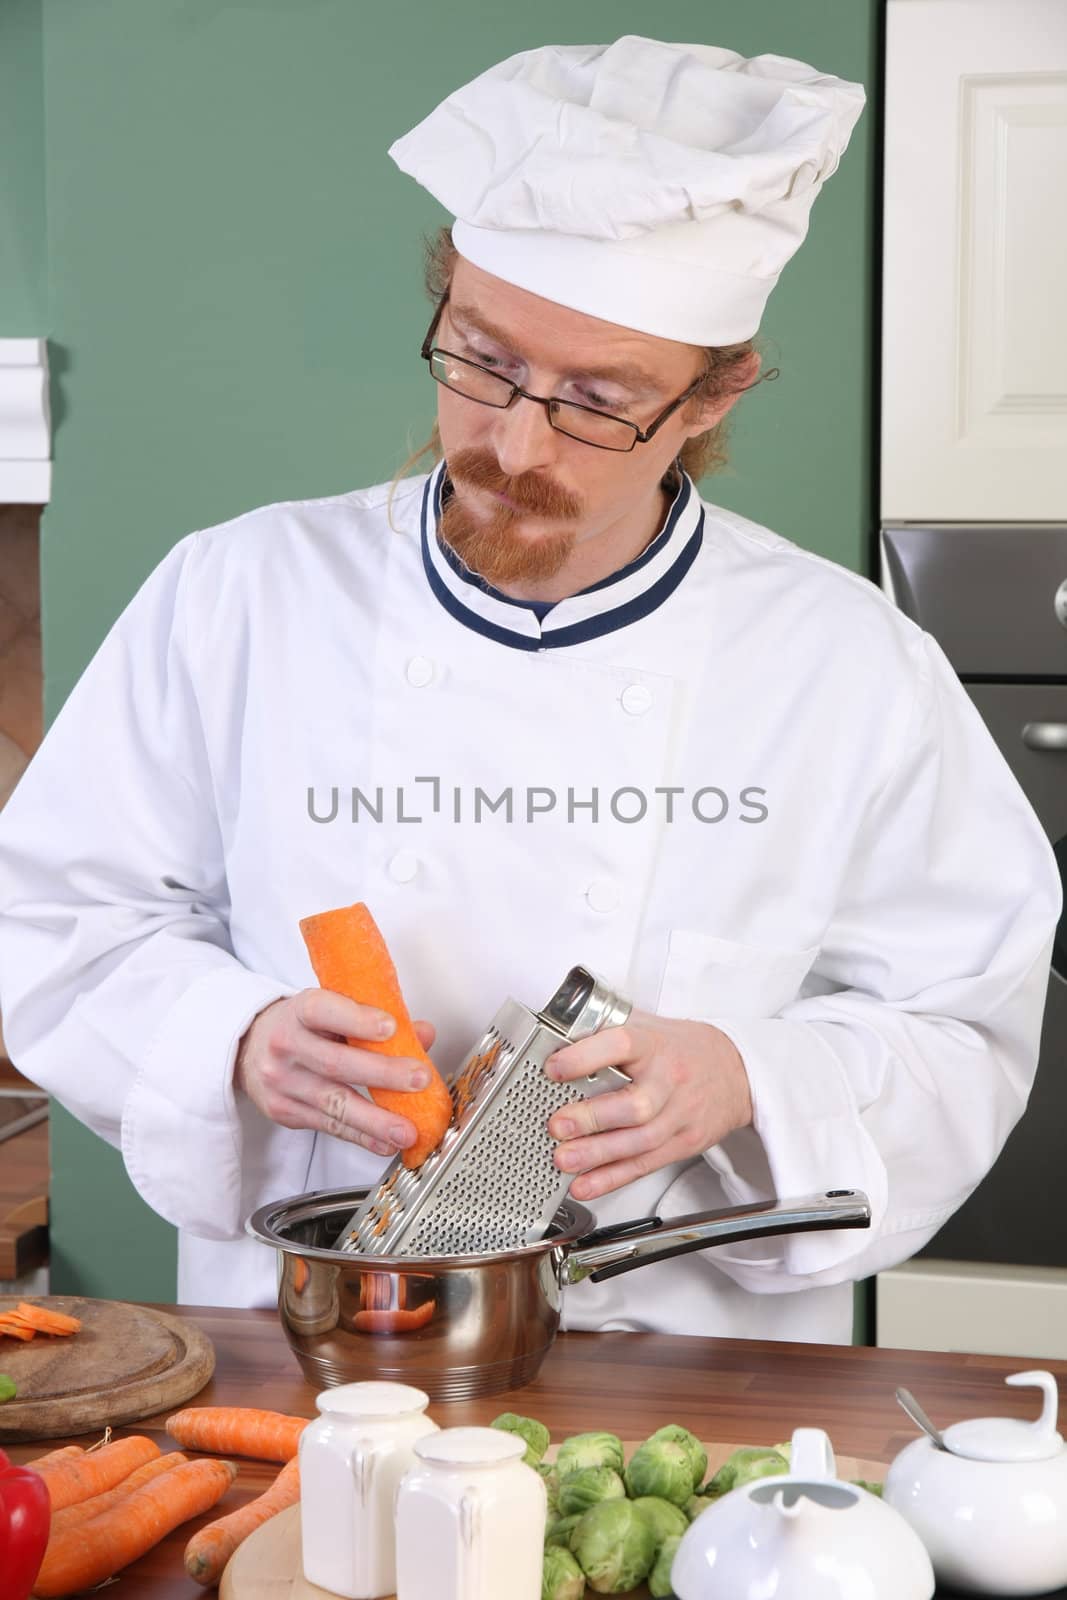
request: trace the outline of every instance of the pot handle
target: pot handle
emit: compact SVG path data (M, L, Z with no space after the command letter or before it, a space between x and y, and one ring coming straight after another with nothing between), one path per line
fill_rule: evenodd
M653 1216L599 1229L559 1248L564 1252L561 1280L564 1285L590 1279L597 1283L650 1263L717 1245L779 1234L843 1228L870 1228L871 1210L868 1196L859 1190L835 1190L799 1198L766 1201L664 1219Z

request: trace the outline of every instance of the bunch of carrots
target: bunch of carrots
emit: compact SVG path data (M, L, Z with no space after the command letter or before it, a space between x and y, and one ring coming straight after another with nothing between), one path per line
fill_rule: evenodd
M191 1458L181 1450L163 1454L152 1439L135 1435L86 1450L72 1444L28 1463L45 1480L53 1510L47 1550L32 1590L38 1600L59 1600L104 1582L142 1556L181 1523L211 1510L231 1488L238 1471L231 1459ZM227 1561L245 1538L275 1514L299 1499L298 1441L308 1419L268 1411L231 1407L191 1407L167 1419L166 1432L186 1449L223 1452L285 1463L266 1492L194 1534L185 1549L187 1574L205 1587L219 1583Z
M79 1319L22 1301L18 1303L14 1311L0 1313L0 1337L9 1337L28 1343L39 1333L55 1336L68 1336L79 1332L82 1325Z

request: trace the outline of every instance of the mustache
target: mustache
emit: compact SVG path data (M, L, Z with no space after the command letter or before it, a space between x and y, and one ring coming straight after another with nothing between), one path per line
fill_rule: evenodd
M558 520L575 520L581 515L582 504L579 498L534 473L525 473L515 477L503 473L491 455L474 449L465 449L457 452L448 458L446 465L449 476L455 486L489 491L503 496L522 512Z

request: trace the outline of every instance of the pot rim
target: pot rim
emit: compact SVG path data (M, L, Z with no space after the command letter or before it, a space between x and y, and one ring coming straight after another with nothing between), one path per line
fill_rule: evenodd
M558 1206L552 1227L564 1216L565 1225L541 1240L503 1250L449 1256L371 1255L300 1244L276 1233L280 1218L290 1223L305 1220L333 1207L355 1209L374 1185L311 1191L270 1202L256 1209L244 1224L245 1234L288 1255L375 1270L400 1270L416 1272L460 1271L476 1266L532 1257L560 1250L564 1253L597 1226L593 1212L568 1197Z

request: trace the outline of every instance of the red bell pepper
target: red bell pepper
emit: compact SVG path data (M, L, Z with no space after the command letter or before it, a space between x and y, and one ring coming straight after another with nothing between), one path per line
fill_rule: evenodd
M41 1565L48 1540L51 1518L51 1501L44 1479L33 1469L14 1465L0 1449L0 1600L27 1600Z

